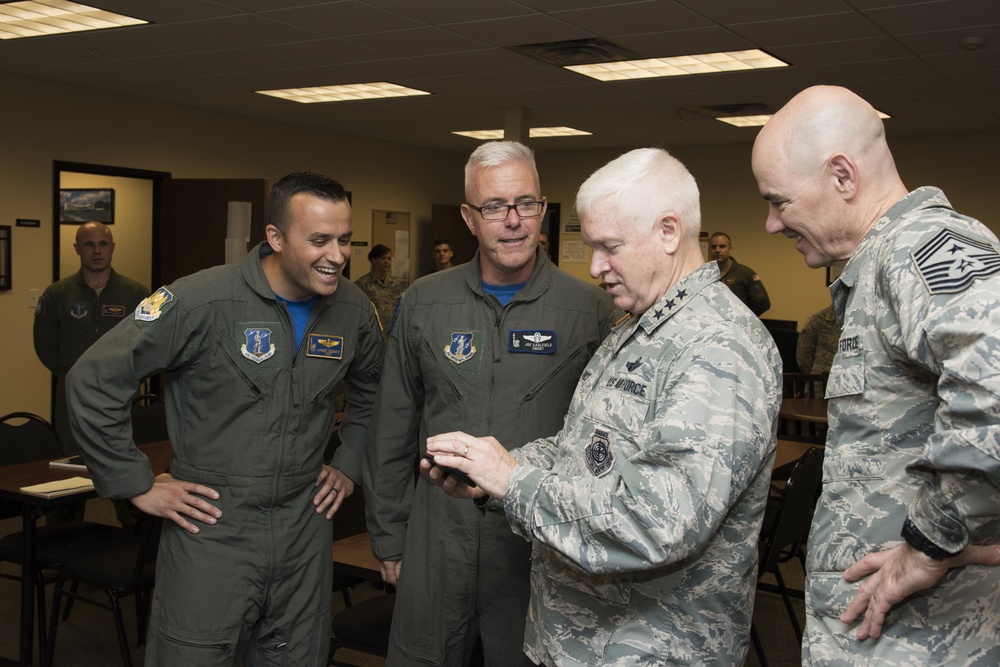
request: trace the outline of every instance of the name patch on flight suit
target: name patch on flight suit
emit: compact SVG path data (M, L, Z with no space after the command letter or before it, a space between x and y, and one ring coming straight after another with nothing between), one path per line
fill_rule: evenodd
M551 354L556 353L556 332L545 330L510 330L508 340L508 351L516 353Z
M271 330L267 328L249 328L244 330L245 342L241 347L241 352L243 356L258 364L270 358L275 354L277 347L270 342Z
M335 360L342 360L344 348L344 339L340 336L336 336L320 334L309 334L306 355L311 357Z
M995 247L987 243L967 238L949 229L943 229L913 253L912 257L929 291L933 294L961 292L970 286L975 279L990 277L1000 272L1000 255Z
M72 304L70 310L70 314L73 318L78 319L82 319L86 317L88 313L87 307L86 303L77 302Z
M597 477L601 477L606 474L612 469L614 461L614 454L611 448L611 441L609 432L595 427L594 433L585 449L586 463L591 472Z
M154 321L160 317L164 309L174 298L172 293L165 287L161 287L152 294L141 302L137 307L134 314L134 319L142 321Z
M121 318L125 316L126 312L124 306L116 305L102 305L101 315L105 317L110 317Z

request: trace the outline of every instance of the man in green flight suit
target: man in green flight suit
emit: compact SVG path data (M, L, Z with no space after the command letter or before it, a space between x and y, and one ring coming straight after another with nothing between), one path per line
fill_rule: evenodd
M83 224L77 229L74 249L81 259L79 272L48 286L37 303L33 328L34 348L41 362L56 376L57 384L52 420L67 455L77 454L79 450L70 428L66 408L66 374L83 353L101 337L133 312L138 304L150 293L147 287L113 270L112 265L115 243L110 229L102 223L91 221Z
M160 288L142 303L132 317L88 350L68 375L72 424L98 491L104 497L127 498L143 512L166 518L157 564L146 665L184 666L281 664L318 667L327 664L331 617L332 533L328 521L360 481L369 438L368 424L381 366L382 335L372 302L341 274L350 254L351 211L342 185L318 173L293 173L279 180L271 190L266 238L240 264L214 267ZM154 477L147 459L132 442L127 400L138 378L166 369L167 421L173 455L168 473ZM346 413L339 431L342 443L330 468L322 460L332 429L334 386L346 380Z

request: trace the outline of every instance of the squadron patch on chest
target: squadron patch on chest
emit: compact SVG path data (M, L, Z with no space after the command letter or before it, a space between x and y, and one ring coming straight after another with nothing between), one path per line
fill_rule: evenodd
M276 346L271 343L271 330L267 328L249 328L244 330L246 341L241 348L241 352L246 358L259 364L273 356L277 350Z
M72 304L70 310L70 314L73 318L78 319L82 319L86 317L88 313L87 304L82 302L77 302Z
M476 353L476 347L472 345L474 335L470 332L452 332L451 337L450 344L444 347L444 355L451 361L457 364L461 364L473 358Z
M308 357L312 357L336 360L343 359L344 341L343 337L320 334L309 334L307 349L306 353Z
M508 351L518 353L547 354L554 354L556 350L556 332L547 330L510 330L508 340Z
M134 314L134 319L141 321L154 321L160 317L164 309L174 298L172 293L165 287L161 287L152 294L141 302L137 307Z
M953 293L965 290L977 279L990 277L1000 272L1000 255L995 247L990 244L965 237L949 229L943 229L913 253L913 259L928 289L932 294Z
M594 433L585 449L586 463L591 472L597 477L602 477L612 469L614 461L614 454L612 450L611 438L609 432L603 429L595 428Z

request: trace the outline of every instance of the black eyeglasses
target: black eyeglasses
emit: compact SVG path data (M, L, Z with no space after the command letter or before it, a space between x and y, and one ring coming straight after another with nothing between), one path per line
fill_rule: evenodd
M522 218L536 217L541 214L545 201L523 201L515 204L490 204L482 207L478 207L471 204L466 204L472 209L480 213L484 220L493 221L505 220L508 216L511 210L516 210L518 216Z

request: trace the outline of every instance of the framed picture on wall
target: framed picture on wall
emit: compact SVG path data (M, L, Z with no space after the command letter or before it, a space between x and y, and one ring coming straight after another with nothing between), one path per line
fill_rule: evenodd
M59 222L63 224L79 224L90 221L95 221L110 225L114 223L115 211L115 189L108 188L106 189L60 189Z

